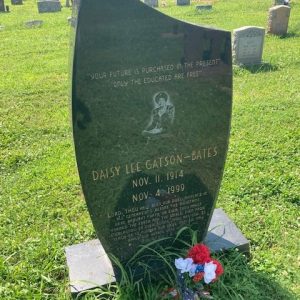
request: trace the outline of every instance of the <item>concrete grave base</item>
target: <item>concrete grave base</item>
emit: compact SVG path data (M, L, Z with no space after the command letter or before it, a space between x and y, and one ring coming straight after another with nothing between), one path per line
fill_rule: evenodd
M75 294L87 290L111 283L115 281L112 265L99 240L95 239L87 242L70 246L65 249L66 253L67 263L69 271L70 283L71 292ZM212 252L216 252L222 250L227 250L236 248L245 253L249 253L249 241L245 238L241 232L225 213L222 209L215 209L209 228L208 233L204 241L205 244L208 245Z

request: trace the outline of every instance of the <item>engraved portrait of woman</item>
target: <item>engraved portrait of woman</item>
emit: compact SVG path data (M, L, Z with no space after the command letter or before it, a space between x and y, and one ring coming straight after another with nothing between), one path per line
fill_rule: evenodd
M146 128L143 132L143 134L150 135L155 135L167 132L169 127L173 123L175 115L175 108L170 99L170 97L167 92L163 91L159 91L153 95L153 108L151 113L150 120Z

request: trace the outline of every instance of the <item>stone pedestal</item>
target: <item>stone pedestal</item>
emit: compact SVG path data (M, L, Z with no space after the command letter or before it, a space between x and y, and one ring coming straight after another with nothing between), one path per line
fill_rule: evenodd
M85 290L91 289L114 282L115 281L114 272L110 261L99 240L95 239L87 242L66 247L66 255L69 272L71 292L75 294ZM210 249L214 252L236 248L245 253L249 253L249 241L245 238L241 232L225 213L222 209L215 209L209 228L208 233L205 239L204 243L208 245Z

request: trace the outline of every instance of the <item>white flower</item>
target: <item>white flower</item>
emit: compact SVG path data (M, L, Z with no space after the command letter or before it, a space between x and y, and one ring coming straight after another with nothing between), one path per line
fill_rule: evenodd
M192 264L192 265L189 271L189 276L191 277L195 276L195 272L197 267L197 264Z
M205 263L204 268L204 281L207 285L208 284L213 280L216 278L216 271L215 273L217 266L212 262L208 262L210 263Z
M193 264L193 259L191 258L182 259L184 258L177 258L179 259L175 259L175 265L178 270L181 270L181 273L189 272Z

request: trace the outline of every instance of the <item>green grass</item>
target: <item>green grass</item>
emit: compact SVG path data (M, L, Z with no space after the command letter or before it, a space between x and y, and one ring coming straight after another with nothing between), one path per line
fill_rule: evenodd
M38 14L35 1L25 0L23 6L11 6L10 14L0 14L0 24L6 27L0 31L0 166L1 178L0 201L0 299L69 299L68 280L64 251L65 246L95 238L94 233L81 192L72 143L69 109L68 59L69 55L69 27L66 18L71 15L71 9L63 8L62 12L53 14ZM300 18L300 2L293 0L289 31L285 38L266 36L263 59L266 64L259 68L234 68L234 102L230 145L224 178L217 205L225 210L251 242L252 259L248 261L236 252L220 258L225 263L226 274L214 288L215 299L296 299L300 297L299 266L300 262L299 209L299 154ZM195 7L175 7L173 0L166 7L160 9L165 13L193 23L212 25L229 30L247 25L266 26L268 9L273 1L220 0L215 2L213 11L206 14L195 13ZM115 299L137 299L136 291L128 280L125 284L115 288ZM32 19L43 19L45 24L40 28L26 29L22 22ZM148 285L144 294L150 299L155 299L160 287ZM89 294L85 299L94 299L95 295Z

